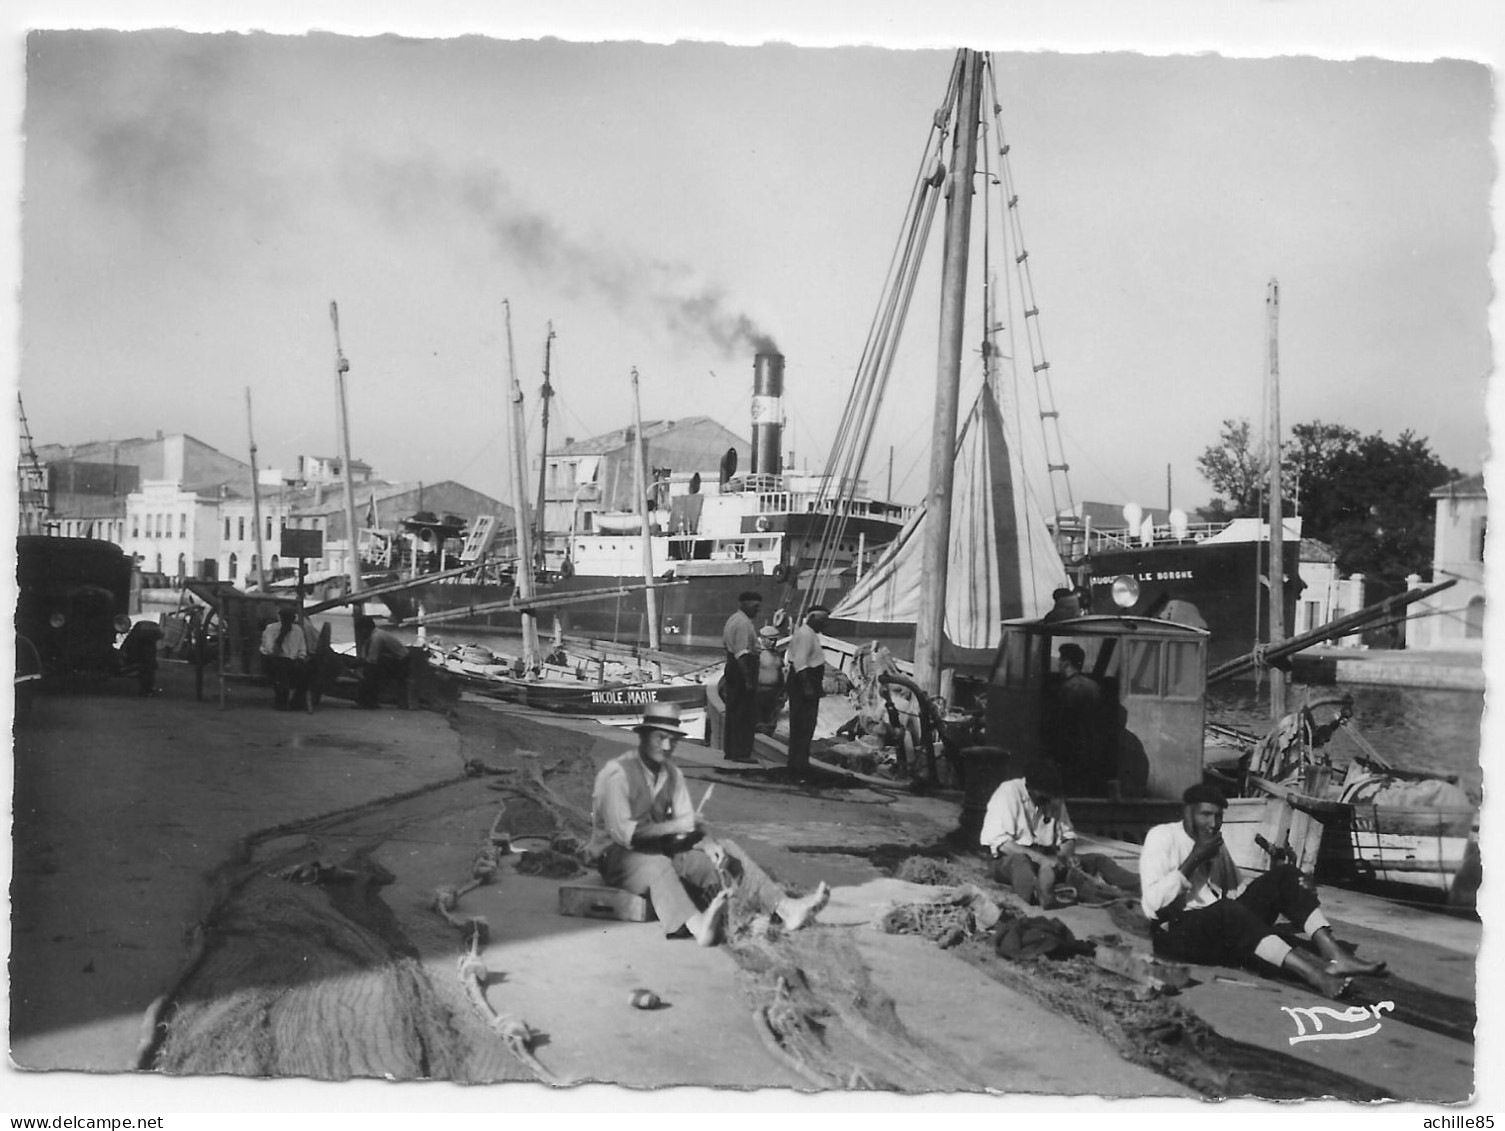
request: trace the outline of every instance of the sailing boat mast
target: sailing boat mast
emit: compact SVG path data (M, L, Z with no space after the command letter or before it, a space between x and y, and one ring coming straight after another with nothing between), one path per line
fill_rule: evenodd
M517 542L517 557L515 591L522 601L529 601L534 595L532 564L531 531L524 492L527 469L522 435L523 394L516 375L510 314L510 300L503 300L506 326L511 403L507 418L512 464L510 480ZM535 614L531 608L524 608L521 613L523 664L531 671L537 661L538 645Z
M547 442L549 423L549 402L553 395L550 378L551 344L555 334L550 321L547 328L543 374L544 381L540 391L541 403L541 422L542 426L540 456L540 467L536 510L534 515L535 529L535 567L541 571L545 564L545 508L546 496L545 489L547 470Z
M361 566L359 554L359 537L356 525L353 479L351 464L348 416L345 385L345 376L350 367L341 347L337 303L331 300L330 309L336 348L336 380L337 402L339 412L341 461L345 487L345 516L349 542L346 561L351 594L361 590ZM362 606L357 602L356 611Z
M939 695L951 522L951 506L965 314L965 292L970 245L970 225L983 61L978 51L961 51L962 79L959 88L947 202L947 218L942 279L941 318L930 474L926 503L927 539L924 554L925 586L921 589L919 617L916 626L914 667L917 682L929 695Z
M660 647L657 601L654 579L649 515L645 449L643 437L640 407L638 370L634 366L631 372L633 395L635 463L644 580L647 585L645 596L649 648L656 652Z
M1273 277L1267 287L1269 425L1270 476L1269 489L1269 520L1270 524L1268 577L1269 591L1269 647L1274 648L1285 640L1283 573L1284 567L1278 350L1279 284ZM1271 716L1277 723L1286 715L1285 674L1279 668L1270 667Z
M263 540L259 496L259 477L257 465L257 452L252 421L252 410L251 391L247 385L245 392L246 399L253 514L253 526L254 538L257 551L257 589L264 592L267 588L267 562Z

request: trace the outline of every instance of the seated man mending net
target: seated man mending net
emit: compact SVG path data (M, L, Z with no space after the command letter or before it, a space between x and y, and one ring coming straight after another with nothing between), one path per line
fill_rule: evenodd
M679 726L679 706L660 703L647 706L637 730L638 748L607 763L596 777L592 806L592 833L585 857L597 866L605 883L649 898L667 938L688 934L703 946L714 946L725 938L729 901L739 901L742 909L777 916L789 931L808 924L830 896L824 881L805 897L792 898L734 843L708 839L697 809L692 805L685 779L671 758L676 744L686 734Z
M1004 781L990 798L979 837L993 859L993 879L1010 886L1020 898L1049 910L1076 902L1104 904L1138 890L1138 876L1100 854L1076 855L1076 835L1064 802L1065 790L1060 771L1052 762L1036 759L1027 766L1023 777Z

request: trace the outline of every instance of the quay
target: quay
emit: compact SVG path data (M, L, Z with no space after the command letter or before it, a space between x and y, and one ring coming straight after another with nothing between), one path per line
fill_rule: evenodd
M1171 1002L1194 1015L1197 1041L1217 1041L1236 1062L1157 1070L1153 1057L1128 1058L1118 1021L1060 1007L1060 984L1005 965L985 940L944 950L929 938L874 929L885 910L925 899L927 887L892 874L903 858L944 858L957 802L845 776L812 788L781 779L778 744L760 740L758 766L726 768L717 749L685 742L678 756L696 796L718 785L706 817L786 884L831 883L833 901L792 953L749 943L710 949L664 939L657 925L560 917L558 886L594 880L527 873L521 853L564 825L577 829L596 768L629 747L631 731L463 701L446 711L359 710L330 699L314 715L272 712L269 690L236 681L223 711L211 696L195 701L190 669L164 664L160 695L143 701L118 682L73 695L42 696L16 728L11 1040L12 1082L66 1089L86 1080L158 1106L187 1075L215 1073L215 1094L264 1103L267 1084L233 1077L352 1081L343 1101L492 1111L514 1094L456 1084L571 1085L545 1092L546 1102L579 1102L599 1084L757 1089L750 1097L873 1087L968 1096L984 1110L998 1097L1095 1096L1173 1110L1212 1096L1222 1070L1232 1096L1314 1080L1345 1098L1464 1103L1476 1090L1473 1021L1480 925L1346 892L1322 892L1342 937L1389 961L1398 1008L1366 1039L1291 1045L1292 1010L1324 1004L1304 988L1246 972L1194 968L1194 983ZM494 878L461 896L453 914L486 918L484 999L498 1014L523 1021L534 1035L531 1063L511 1053L457 978L463 935L435 909L434 891L468 880L478 850L501 824L512 840ZM756 1019L777 997L779 961L805 973L836 1034L821 1061L779 1044ZM172 1020L219 1009L282 1022L277 1041L233 1043L234 1026L194 1049L173 1044ZM297 925L325 896L369 953L357 963ZM1116 934L1145 949L1107 910L1076 907L1055 914L1079 939ZM644 1012L627 1003L634 989L651 988L668 1007ZM953 859L959 876L982 882L981 864ZM1094 845L1132 863L1132 845ZM394 1089L380 1079L436 1082ZM835 1054L851 1059L851 1074L836 1072Z
M1486 683L1482 652L1458 650L1360 650L1338 647L1313 647L1297 658L1295 672L1306 682L1454 690L1485 690Z

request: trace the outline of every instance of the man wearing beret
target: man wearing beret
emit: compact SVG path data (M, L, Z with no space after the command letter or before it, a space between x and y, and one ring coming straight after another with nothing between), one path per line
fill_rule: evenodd
M1342 997L1351 975L1381 973L1386 963L1360 961L1338 945L1312 886L1293 864L1278 864L1254 880L1245 882L1220 837L1226 798L1212 785L1198 784L1183 792L1183 820L1156 826L1147 833L1140 859L1143 911L1151 921L1154 952L1172 960L1204 964L1242 965L1256 959L1298 975L1326 997ZM1281 915L1310 936L1324 963L1288 944L1271 929Z

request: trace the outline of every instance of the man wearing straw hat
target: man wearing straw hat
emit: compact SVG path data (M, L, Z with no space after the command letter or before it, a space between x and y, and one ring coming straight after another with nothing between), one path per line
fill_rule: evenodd
M693 806L685 779L671 757L682 736L677 703L648 704L637 731L638 748L607 763L596 776L592 805L592 833L585 855L597 866L605 884L648 897L667 938L690 934L701 946L714 946L725 937L729 901L735 897L751 910L760 909L781 919L786 930L796 930L811 920L830 896L825 882L804 898L791 898L733 843L707 840L698 809Z

